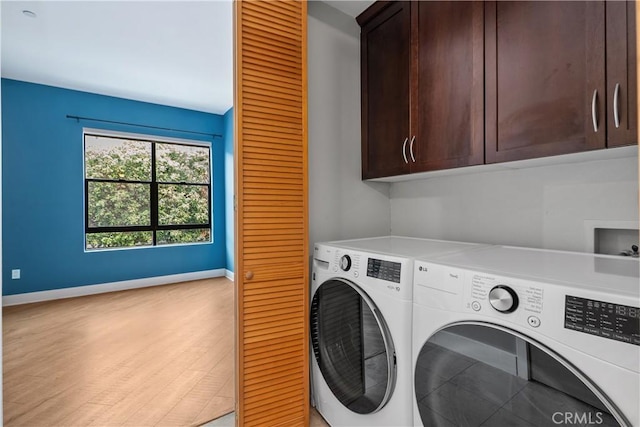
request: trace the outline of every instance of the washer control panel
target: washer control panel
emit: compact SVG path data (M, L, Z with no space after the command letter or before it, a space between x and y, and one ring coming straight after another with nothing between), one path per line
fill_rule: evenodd
M401 263L372 258L368 258L367 269L367 276L370 277L396 283L400 283L401 275Z
M347 272L351 273L356 279L359 275L360 263L361 259L361 255L357 253L346 253L336 250L333 254L332 270L335 272L341 271L346 273Z
M348 248L341 248L323 244L317 244L314 248L314 262L315 272L322 275L313 280L326 280L327 276L345 278L354 282L360 287L367 291L372 290L382 292L391 297L403 300L412 300L413 292L413 273L412 266L413 262L410 258L398 257L391 255L352 250Z
M568 329L640 346L640 308L594 300L569 295L565 296L564 328Z
M340 268L344 271L346 272L350 270L352 264L351 257L348 255L343 255L340 260Z

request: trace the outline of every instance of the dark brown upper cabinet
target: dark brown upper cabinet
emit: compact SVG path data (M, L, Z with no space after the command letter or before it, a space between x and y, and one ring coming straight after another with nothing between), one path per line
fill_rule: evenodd
M478 164L483 164L483 150L483 5L477 2L378 2L357 18L361 26L362 118L362 177L367 179Z
M411 51L410 2L395 2L384 5L384 10L376 14L363 26L361 34L362 138L362 179L407 174L410 169L407 159L410 133L410 83ZM381 4L375 4L376 9L380 9Z
M561 1L552 2L524 1L485 2L485 55L486 77L485 112L485 149L486 163L492 163L549 156L636 143L635 19L633 2Z
M607 74L607 147L637 144L637 120L636 33L635 1L608 1L606 5L606 52Z
M484 160L484 134L483 111L484 105L483 2L441 1L420 1L412 3L413 37L412 104L411 125L412 137L410 142L411 172L419 172L481 164Z
M637 144L637 107L635 5L634 1L449 1L423 1L407 2L377 1L357 18L361 28L362 126L362 179L378 178L488 163L495 163Z

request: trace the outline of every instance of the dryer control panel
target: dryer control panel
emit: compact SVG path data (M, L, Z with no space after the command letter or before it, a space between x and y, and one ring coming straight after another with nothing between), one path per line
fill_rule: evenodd
M433 308L433 313L445 313L437 316L446 316L447 321L477 321L493 323L510 328L545 344L558 343L637 373L640 354L640 310L637 296L632 293L613 292L605 288L599 289L559 282L543 282L522 277L505 276L430 262L416 260L414 271L414 313L418 310L430 313L422 307Z
M470 291L465 296L467 307L475 310L478 304L489 305L499 312L509 313L520 307L527 312L533 314L538 315L543 312L544 288L528 283L517 283L513 280L508 282L493 275L477 273L472 275ZM518 296L517 301L520 304L506 310L499 309L493 300L493 295L496 290L504 290L505 294L510 294Z
M636 345L640 345L640 308L588 299L570 295L566 295L565 302L564 328Z
M545 289L539 283L511 278L502 277L489 273L478 272L416 260L414 275L414 302L418 304L441 309L458 310L513 322L530 328L537 329L544 323L542 319L546 316L545 309Z

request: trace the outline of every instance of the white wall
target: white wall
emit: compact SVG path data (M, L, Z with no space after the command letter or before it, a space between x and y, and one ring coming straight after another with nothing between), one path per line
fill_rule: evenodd
M595 221L638 221L638 158L611 159L568 164L437 177L398 183L369 183L361 181L360 136L360 66L359 28L353 18L321 2L311 1L309 5L308 46L310 244L320 241L391 234L556 249L586 251L588 246L588 231Z
M360 59L359 28L354 19L322 3L310 1L308 25L308 104L309 208L310 244L321 241L373 236L388 234L390 229L389 183L366 183L361 181L360 122Z
M603 160L569 164L441 177L391 184L390 196L391 212L391 230L394 234L552 249L586 251L588 244L588 230L590 221L638 221L638 156L630 158Z

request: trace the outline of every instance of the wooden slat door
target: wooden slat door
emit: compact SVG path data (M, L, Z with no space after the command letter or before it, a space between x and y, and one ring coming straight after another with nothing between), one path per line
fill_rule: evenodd
M241 426L309 425L308 318L307 111L306 53L307 38L307 9L305 1L275 1L235 0L235 44L236 216L236 290L237 304L236 423Z

